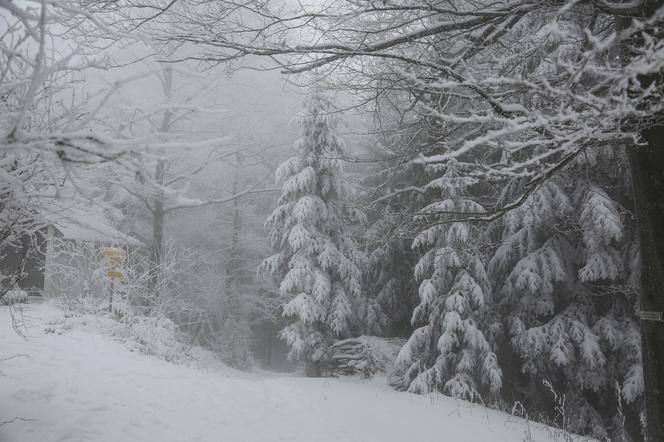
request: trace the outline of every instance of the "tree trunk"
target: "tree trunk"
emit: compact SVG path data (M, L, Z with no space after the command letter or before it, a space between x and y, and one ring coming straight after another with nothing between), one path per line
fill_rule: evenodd
M152 222L152 249L151 253L152 265L151 277L152 295L155 300L160 296L158 292L160 267L162 261L163 247L164 225L165 213L164 209L163 192L159 189L153 203ZM163 185L164 179L164 173L165 165L163 160L159 159L155 169L155 180L158 185Z
M241 252L240 248L241 216L238 200L236 198L233 202L233 226L229 258L226 268L225 291L226 296L223 333L226 344L226 362L230 365L242 369L250 368L250 359L249 336L250 332L247 321L246 312L241 297L239 284L241 283ZM236 172L233 187L233 194L237 194L238 188L238 177Z
M151 275L152 295L154 302L159 298L160 268L162 262L163 252L163 244L165 213L164 202L164 192L159 187L153 202L152 250L152 264ZM171 65L167 65L164 70L164 76L162 80L162 87L166 104L169 104L172 100L173 78L173 69ZM155 169L155 183L159 186L163 186L166 166L165 161L160 158L157 162ZM173 114L168 106L163 115L159 131L162 134L168 133L171 128Z
M226 280L225 285L226 291L226 295L230 297L236 295L233 292L233 286L235 281L238 277L237 272L239 268L239 238L241 226L240 223L240 213L237 198L233 202L233 223L231 245L230 255L226 270ZM237 173L236 173L233 186L233 194L237 194Z
M659 223L664 223L664 127L660 124L640 132L642 145L628 147L628 153L633 185L633 196L637 226L637 232L640 248L640 274L639 301L641 314L642 357L646 420L646 441L660 441L664 440L664 367L664 324L660 316L664 310L664 226ZM620 56L625 61L636 55L644 40L643 36L636 36L622 43ZM664 4L664 0L644 0L642 4L642 17L651 17ZM663 82L662 73L651 75L640 75L638 79L642 88L648 88L654 83L661 89ZM619 33L631 25L631 19L627 17L616 17L616 27Z
M658 126L643 132L642 136L647 146L629 148L629 153L639 240L641 253L640 260L641 268L640 307L642 312L664 312L664 127ZM664 441L664 397L663 393L664 385L664 323L659 320L641 320L641 325L647 432L647 441Z

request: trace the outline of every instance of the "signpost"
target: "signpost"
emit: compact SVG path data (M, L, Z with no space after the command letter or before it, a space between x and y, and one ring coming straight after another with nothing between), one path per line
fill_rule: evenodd
M106 273L110 280L109 308L109 312L112 312L113 299L114 295L114 279L123 279L124 275L122 267L125 261L127 254L125 250L117 248L106 248L102 250L102 254L105 258L106 266L108 269Z
M663 312L655 311L647 311L641 310L640 313L640 319L646 321L664 322Z

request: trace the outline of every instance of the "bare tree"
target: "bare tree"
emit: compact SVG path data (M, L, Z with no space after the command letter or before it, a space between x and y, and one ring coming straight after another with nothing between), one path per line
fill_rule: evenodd
M110 69L113 65L98 49L111 43L118 37L92 13L79 7L76 2L28 2L21 5L5 0L0 5L0 120L0 158L2 173L0 180L0 253L5 263L19 263L12 272L4 268L1 293L11 289L22 276L20 263L27 254L51 207L51 202L57 198L65 180L74 177L81 168L116 161L128 169L136 169L133 154L135 150L131 140L117 140L94 125L94 119L105 100L124 84L122 80L96 96L83 96L77 93L77 84L87 68Z

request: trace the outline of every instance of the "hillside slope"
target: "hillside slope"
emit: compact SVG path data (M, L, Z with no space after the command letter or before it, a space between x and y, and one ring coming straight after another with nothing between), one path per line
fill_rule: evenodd
M101 333L88 330L72 330L60 335L44 333L47 321L63 316L61 312L48 305L30 305L26 311L27 339L23 339L12 330L7 307L0 308L0 422L22 417L0 427L0 442L92 441L125 442L197 441L252 442L284 441L301 442L441 442L515 442L526 440L528 430L536 441L556 440L549 429L504 414L438 395L420 396L393 391L380 380L369 382L346 379L317 379L259 373L246 374L222 367L195 368L172 364L152 357L130 352L124 345Z

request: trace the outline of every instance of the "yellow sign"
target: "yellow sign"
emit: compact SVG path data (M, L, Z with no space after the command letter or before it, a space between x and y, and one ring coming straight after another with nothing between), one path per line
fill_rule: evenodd
M121 279L123 278L123 273L120 271L108 271L107 274L110 278Z
M109 257L109 262L113 265L122 265L124 261L124 257L120 257L112 256L113 257Z
M102 252L103 255L110 258L121 258L126 256L127 254L125 250L114 248L107 248L109 249L104 249Z

